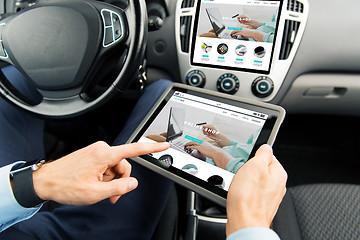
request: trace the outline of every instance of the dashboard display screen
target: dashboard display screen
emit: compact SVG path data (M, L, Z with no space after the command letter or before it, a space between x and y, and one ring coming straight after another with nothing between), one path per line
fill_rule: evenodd
M220 67L221 68L268 74L270 70L275 41L282 4L282 0L271 0L267 1L253 0L199 0L197 10L192 44L191 59L192 65Z

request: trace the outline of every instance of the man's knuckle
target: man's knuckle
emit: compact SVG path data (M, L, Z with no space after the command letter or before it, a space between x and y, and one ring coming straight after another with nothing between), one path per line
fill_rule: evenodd
M105 142L103 141L98 141L93 144L93 148L96 150L106 149L106 148L110 146Z
M108 154L109 150L110 149L108 144L102 141L98 141L92 145L92 153L94 157L98 158L102 158L106 157L106 154Z

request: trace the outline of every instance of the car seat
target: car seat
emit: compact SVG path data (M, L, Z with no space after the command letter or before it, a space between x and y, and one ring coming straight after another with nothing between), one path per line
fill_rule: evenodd
M360 239L360 186L347 184L312 184L310 185L302 185L289 188L280 206L273 223L273 228L278 234L282 240L318 240L322 239L345 240L356 240Z

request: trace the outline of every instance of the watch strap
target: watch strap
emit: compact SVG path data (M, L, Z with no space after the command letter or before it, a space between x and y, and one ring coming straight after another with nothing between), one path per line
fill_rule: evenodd
M46 202L45 201L39 198L35 191L33 184L33 171L31 167L28 167L23 170L19 171L18 171L12 174L12 181L13 191L16 201L22 206L26 208L31 208L36 206L44 202Z

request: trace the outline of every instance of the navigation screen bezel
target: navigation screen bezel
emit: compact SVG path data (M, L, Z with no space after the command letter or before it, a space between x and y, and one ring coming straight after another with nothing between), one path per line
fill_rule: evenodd
M222 69L227 70L231 70L247 72L254 73L262 74L266 74L266 75L270 74L271 68L273 63L274 53L275 46L277 42L276 40L279 32L279 25L281 17L282 9L283 4L284 0L265 0L267 1L276 2L280 2L278 14L274 36L274 39L272 47L268 70L262 70L246 68L238 67L227 66L211 64L194 62L194 54L197 34L198 28L201 4L202 0L197 0L197 5L195 18L194 23L191 48L190 55L190 61L191 65L195 66L206 67ZM260 1L261 3L261 0L257 0Z

